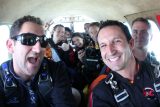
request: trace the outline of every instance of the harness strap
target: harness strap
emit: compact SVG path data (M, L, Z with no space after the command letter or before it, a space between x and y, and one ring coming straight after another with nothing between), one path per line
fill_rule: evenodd
M0 75L1 75L4 88L4 93L6 97L7 104L12 104L14 106L19 106L16 104L20 104L21 100L19 93L18 95L17 84L14 78L13 79L13 75L9 72L9 63L10 65L9 61L6 62L1 65Z
M6 100L8 104L12 104L16 106L20 106L20 103L23 98L20 98L24 96L20 96L17 86L17 82L14 77L12 73L8 70L10 70L9 67L10 61L7 62L6 62L1 65L0 74L1 78L2 76L2 82L4 87L4 91L5 97L7 100ZM38 83L39 91L43 97L51 90L53 86L52 77L49 75L47 63L46 65L45 61L42 65L42 71L39 76L38 79ZM31 97L32 100L34 100L34 92L32 92L32 89L29 89L29 93Z
M130 101L129 96L129 95L126 89L120 88L118 86L117 81L114 80L114 75L111 73L109 73L105 81L105 82L108 86L108 83L110 85L112 90L113 90L114 94L114 97L119 107L134 107L133 103Z
M160 76L160 64L158 63L154 63L153 60L151 64L154 68L154 71L152 72L153 71L149 72L154 82L153 84L155 91L157 95L159 104L160 104L160 78L159 80Z

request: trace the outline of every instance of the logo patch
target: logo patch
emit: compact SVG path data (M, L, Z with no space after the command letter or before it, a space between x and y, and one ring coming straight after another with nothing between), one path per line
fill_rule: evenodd
M143 90L143 95L149 100L156 98L155 97L155 92L152 88L148 87L145 87Z

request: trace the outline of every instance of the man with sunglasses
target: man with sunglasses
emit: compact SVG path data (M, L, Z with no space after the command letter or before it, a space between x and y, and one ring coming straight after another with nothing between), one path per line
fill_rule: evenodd
M12 59L5 62L0 66L0 107L56 107L74 107L73 101L73 97L71 91L69 80L66 73L67 73L64 64L60 63L56 63L43 57L45 49L48 44L46 36L44 35L44 31L42 26L42 22L40 19L33 16L24 16L14 22L11 28L10 33L10 37L6 43L9 53L12 54Z

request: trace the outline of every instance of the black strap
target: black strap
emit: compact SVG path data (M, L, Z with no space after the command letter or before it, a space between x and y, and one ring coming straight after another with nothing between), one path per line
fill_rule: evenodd
M122 88L118 87L117 81L114 80L114 75L111 73L109 73L105 81L105 83L110 85L112 90L113 90L114 94L114 97L119 107L134 107L133 103L130 101L129 95L126 89L124 89L121 87Z
M153 84L156 94L157 95L159 104L160 104L160 63L157 63L151 62L151 66L149 66L148 73L150 74L151 78L152 79L154 83Z
M11 104L14 106L12 107L17 106L22 106L20 105L21 103L21 97L20 99L21 95L17 92L19 92L17 89L17 84L14 78L13 79L13 75L9 72L9 68L11 61L8 61L4 63L1 65L0 73L1 77L2 80L1 80L3 84L5 97L6 98L6 102L7 104Z
M11 61L9 61L7 62L2 64L0 68L0 77L2 77L2 80L1 80L3 84L4 88L4 92L5 96L8 100L13 99L14 99L14 102L8 102L10 103L14 103L15 101L16 107L19 106L20 106L21 102L20 104L22 98L21 97L19 93L20 92L16 90L18 89L17 87L17 83L14 77L11 72L9 72L10 69L9 68ZM48 66L46 60L47 59L44 59L44 63L42 63L41 70L42 68L42 72L39 75L38 85L39 89L38 91L40 92L42 97L46 96L47 93L52 89L53 85L53 80L54 82L53 75L53 71L50 75L48 71ZM53 65L52 63L52 66L50 62L50 67L54 66Z

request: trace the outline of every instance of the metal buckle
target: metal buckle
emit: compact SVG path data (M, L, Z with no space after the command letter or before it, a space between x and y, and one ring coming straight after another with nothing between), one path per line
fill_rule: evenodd
M111 88L115 90L118 90L117 83L117 81L114 81L113 78L113 74L111 72L109 76L108 74L108 78L105 82L106 84L110 84Z
M129 95L126 90L125 88L124 90L117 95L115 94L114 96L116 100L118 103L124 101L127 97L128 99Z

